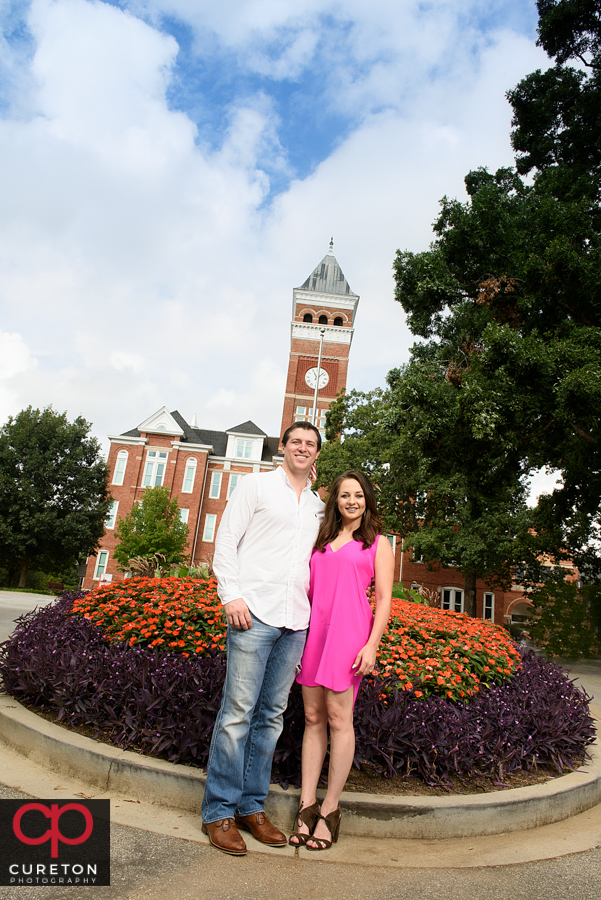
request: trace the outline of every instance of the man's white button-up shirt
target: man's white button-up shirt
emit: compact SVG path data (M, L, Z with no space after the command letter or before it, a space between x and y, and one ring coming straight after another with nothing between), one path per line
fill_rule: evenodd
M218 582L218 592L223 604L242 597L251 611L259 620L271 626L299 630L307 628L310 615L310 606L308 597L311 554L324 513L324 503L310 488L310 481L302 491L299 500L282 467L268 473L247 475L240 480L228 503L217 533L213 566Z

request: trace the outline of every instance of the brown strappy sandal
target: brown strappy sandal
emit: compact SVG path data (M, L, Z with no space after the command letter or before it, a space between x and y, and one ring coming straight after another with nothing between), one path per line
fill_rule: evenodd
M312 851L319 851L329 849L333 843L336 843L338 839L341 817L341 810L339 806L338 808L325 817L320 814L317 817L325 822L331 835L331 840L317 837L313 834L307 838L320 846L311 847L306 841L305 843L306 849Z
M312 805L304 808L300 804L296 817L297 829L301 823L306 825L309 829L309 834L301 833L296 831L290 835L289 844L294 847L305 846L307 840L311 838L313 830L319 818L319 805L316 800ZM297 842L292 841L293 837L297 838Z

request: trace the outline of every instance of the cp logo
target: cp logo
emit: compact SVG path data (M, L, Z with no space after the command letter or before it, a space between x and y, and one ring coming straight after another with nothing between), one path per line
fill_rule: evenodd
M91 834L93 829L93 817L89 810L80 803L70 803L59 807L58 803L50 806L39 803L29 803L19 808L13 819L13 830L16 837L24 843L31 845L38 845L50 840L51 844L51 858L58 858L58 841L71 845L75 845L85 842ZM42 812L50 821L50 827L42 837L31 838L23 834L21 827L21 818L29 810L36 810ZM86 823L84 832L78 838L69 838L61 834L59 823L60 815L71 809L76 810L82 814Z

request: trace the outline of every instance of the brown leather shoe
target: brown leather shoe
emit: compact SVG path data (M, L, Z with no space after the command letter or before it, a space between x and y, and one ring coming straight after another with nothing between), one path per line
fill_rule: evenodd
M247 852L247 847L238 830L233 818L226 818L210 823L203 823L202 828L202 832L208 835L211 845L220 850L231 855L245 855Z
M251 833L255 839L267 845L275 847L284 846L287 844L287 840L286 835L274 826L268 819L263 811L243 817L238 815L235 816L235 823L241 828Z

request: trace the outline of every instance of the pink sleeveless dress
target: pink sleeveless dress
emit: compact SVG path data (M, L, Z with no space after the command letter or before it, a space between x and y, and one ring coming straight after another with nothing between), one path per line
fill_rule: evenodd
M363 549L362 542L352 540L335 552L328 543L324 552L314 551L310 563L310 586L311 616L308 635L297 682L307 686L323 686L336 691L344 691L353 686L355 700L361 678L353 673L352 666L359 651L368 641L373 625L373 614L365 592L374 576L378 536L371 548Z

